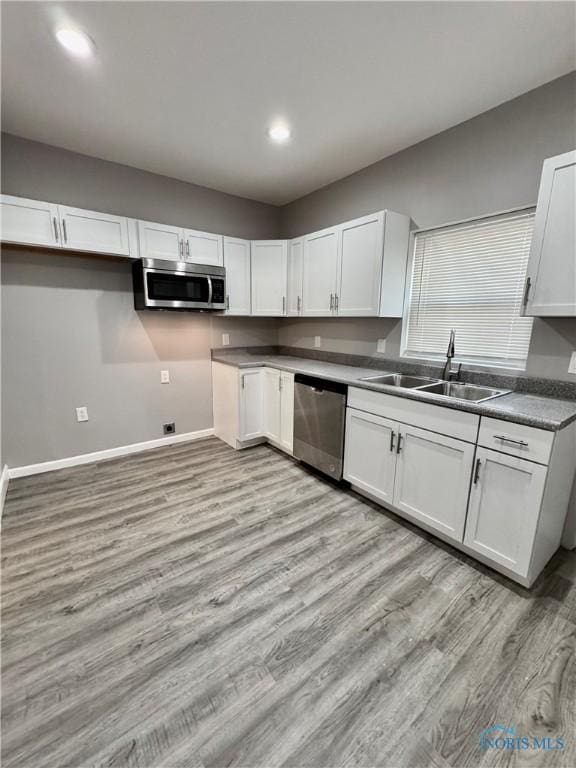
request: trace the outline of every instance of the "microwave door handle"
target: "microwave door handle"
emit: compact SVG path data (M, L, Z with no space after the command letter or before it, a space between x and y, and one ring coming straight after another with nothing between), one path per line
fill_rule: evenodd
M212 280L210 276L207 276L208 285L209 291L208 300L208 304L212 305L213 289Z

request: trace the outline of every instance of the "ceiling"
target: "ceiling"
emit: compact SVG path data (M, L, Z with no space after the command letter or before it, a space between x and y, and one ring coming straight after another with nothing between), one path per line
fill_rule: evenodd
M6 132L276 205L284 204L568 72L576 68L574 24L576 6L570 2L108 2L2 2L2 127ZM71 59L53 38L54 26L71 23L87 32L96 43L96 56L90 61ZM285 118L293 128L292 141L282 146L270 144L265 131L273 117Z

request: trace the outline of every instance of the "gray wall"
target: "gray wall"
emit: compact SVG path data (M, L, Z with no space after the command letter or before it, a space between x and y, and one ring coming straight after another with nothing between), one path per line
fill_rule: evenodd
M179 434L212 427L211 346L221 346L221 332L229 332L231 345L274 344L277 340L277 320L221 318L191 314L134 312L129 261L6 247L2 255L2 377L3 383L2 458L11 468L162 437L162 423L175 420ZM278 236L278 208L10 136L2 136L2 192L250 238ZM75 419L75 406L87 405L91 420L78 424ZM170 369L171 384L160 385L161 369Z
M543 159L573 149L576 145L576 73L572 73L403 151L292 203L282 209L281 228L284 236L296 236L384 208L410 213L416 227L427 227L535 203ZM283 322L278 336L281 344L312 348L315 335L320 335L325 349L375 355L377 338L387 339L386 357L398 357L400 350L401 322L384 319L310 320L296 319ZM576 349L576 320L537 320L534 326L526 374L574 381L567 371L571 352Z

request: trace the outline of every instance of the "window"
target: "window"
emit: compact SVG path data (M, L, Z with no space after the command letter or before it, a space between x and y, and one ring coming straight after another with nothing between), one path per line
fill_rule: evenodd
M456 331L456 360L464 362L521 369L525 368L533 320L520 316L529 251L534 221L534 210L510 213L417 233L415 237L409 298L405 312L403 334L403 356L437 359L444 358L451 328Z

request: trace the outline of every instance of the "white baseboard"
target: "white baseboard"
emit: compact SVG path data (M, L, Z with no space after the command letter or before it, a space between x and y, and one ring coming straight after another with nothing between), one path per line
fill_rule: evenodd
M118 457L176 443L192 441L208 437L214 434L213 427L209 429L169 436L153 440L104 450L46 462L12 468L8 469L8 477L12 479L61 469Z
M1 472L0 477L0 521L1 521L5 499L8 487L9 479L9 470L7 465L4 465Z

